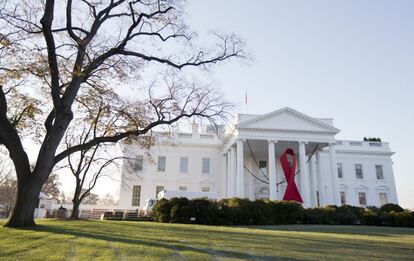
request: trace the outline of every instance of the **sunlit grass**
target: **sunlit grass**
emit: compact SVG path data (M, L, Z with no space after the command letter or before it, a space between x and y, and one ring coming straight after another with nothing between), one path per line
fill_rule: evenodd
M374 259L413 260L414 252L414 229L401 228L351 226L319 226L303 225L248 227L227 227L153 223L147 222L87 221L67 221L49 220L47 221L37 221L38 225L35 230L0 228L0 260L88 260L92 259L107 260L125 259L132 260L210 260L214 259L223 260L252 260L297 259L313 260L352 259L359 260ZM5 221L0 221L1 226Z

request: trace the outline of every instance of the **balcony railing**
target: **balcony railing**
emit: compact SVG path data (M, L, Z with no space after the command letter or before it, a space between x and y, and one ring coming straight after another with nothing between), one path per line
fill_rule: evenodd
M181 138L191 138L194 136L190 133L178 133L178 137Z
M369 142L369 146L374 147L382 147L382 143L380 142Z
M200 134L200 138L203 139L214 140L215 139L215 135L209 134Z
M366 148L371 147L372 149L376 148L389 149L388 144L389 143L383 142L364 141L359 141L341 140L337 140L336 143L337 146L344 147L357 147Z

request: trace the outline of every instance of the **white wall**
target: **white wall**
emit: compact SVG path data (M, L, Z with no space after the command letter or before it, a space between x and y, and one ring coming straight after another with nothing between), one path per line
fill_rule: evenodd
M347 204L352 205L359 206L358 192L365 192L367 196L367 206L380 206L379 193L383 192L387 193L388 202L398 204L398 200L396 191L391 157L387 155L363 153L337 153L337 162L342 163L343 173L343 178L339 180L339 191L345 191ZM356 162L362 164L363 170L363 179L356 179L355 166ZM383 180L377 180L376 174L375 165L382 165L384 178ZM323 155L324 165L328 166L329 163L327 154Z
M125 145L124 151L124 155L130 157L137 155L144 155L143 172L136 173L126 164L124 164L119 207L127 209L135 209L138 207L132 206L132 187L135 185L141 185L141 195L139 208L142 208L147 198L156 198L156 186L163 186L168 190L179 190L179 186L187 186L188 191L201 191L201 187L205 186L209 186L211 192L222 192L222 181L221 177L222 169L222 157L218 146L204 145L199 145L195 146L182 144L174 146L166 145L155 145L149 152L142 150L138 145ZM157 167L158 156L166 156L166 172L158 172ZM210 158L210 175L202 174L202 158ZM188 157L188 173L180 173L180 157Z
M167 144L154 146L150 151L145 151L136 145L124 145L124 155L130 157L138 155L144 155L144 164L142 172L137 173L124 163L119 208L126 209L137 209L132 204L132 186L141 184L141 195L139 209L143 207L146 199L155 198L156 186L163 186L168 190L178 190L180 186L187 186L189 191L201 191L201 186L209 186L211 191L223 193L222 163L224 164L219 142L205 144L197 142L193 139L189 139L185 142L179 142L175 145ZM357 150L351 147L343 146L337 146L337 162L342 163L343 169L343 178L339 180L339 191L346 191L346 204L359 206L358 192L365 192L367 197L367 206L380 206L379 197L380 192L387 193L388 203L398 203L392 166L391 153L387 144L387 148L367 147L361 147ZM328 151L321 151L322 170L326 179L328 197L332 197L332 191L329 155ZM260 186L253 185L254 180L245 170L245 189L246 197L253 199L254 193L252 189L256 189ZM211 158L211 175L202 174L202 158ZM157 164L158 156L166 156L166 172L157 172ZM188 174L180 173L180 157L188 157ZM261 178L258 169L249 156L245 155L245 164ZM354 164L362 163L364 179L360 180L356 178ZM384 180L376 180L375 165L383 165ZM281 167L277 159L277 182L283 180L284 175ZM279 186L278 199L282 199L286 185ZM259 154L255 156L257 160L268 160L266 154ZM317 188L316 172L314 178L314 187ZM295 183L300 187L298 176Z

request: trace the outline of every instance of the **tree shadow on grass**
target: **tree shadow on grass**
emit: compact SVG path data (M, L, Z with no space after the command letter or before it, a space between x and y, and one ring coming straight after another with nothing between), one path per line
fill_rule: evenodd
M110 242L114 242L130 244L138 244L144 246L163 248L169 249L169 250L181 252L182 251L191 251L220 257L235 258L253 260L272 260L276 259L295 260L300 260L293 258L289 258L282 256L271 256L250 254L229 250L220 250L207 248L197 247L193 247L187 244L186 245L180 244L180 241L175 241L160 239L156 241L149 239L143 239L131 238L123 236L110 235L77 230L71 230L53 226L38 225L34 230L64 235L69 235L86 238L105 241Z
M406 235L414 235L414 228L396 227L389 227L367 226L345 225L311 225L307 224L305 225L285 225L251 226L239 226L244 228L275 231L300 232L320 233L335 234L341 234L362 235L373 236L392 237Z
M321 233L343 235L359 235L370 236L393 237L405 235L414 235L414 229L410 228L381 227L367 226L337 225L282 225L248 226L219 226L197 225L169 223L135 222L110 221L106 224L112 225L111 230L115 230L114 225L124 230L126 226L150 233L152 232L157 233L161 231L171 233L178 236L193 236L195 232L208 236L212 233L219 236L227 237L252 241L252 237L260 237L260 241L264 241L274 239L275 235L263 234L257 235L253 230L289 232ZM77 229L85 229L84 223L88 224L88 223L97 227L103 225L102 221L85 220L81 228L75 227ZM250 232L244 232L239 230L229 231L222 231L226 228L246 228L252 231ZM285 234L281 237L296 239L305 239L301 236L289 235ZM335 240L330 240L325 242L327 243ZM319 242L324 242L324 240L319 240Z

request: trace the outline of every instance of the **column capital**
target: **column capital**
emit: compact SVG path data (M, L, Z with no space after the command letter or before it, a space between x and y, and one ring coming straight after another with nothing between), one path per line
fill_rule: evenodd
M305 141L301 140L297 142L300 144L304 144L307 145L308 143L308 141Z
M268 139L267 142L270 143L276 143L279 141L277 140Z
M245 142L248 140L245 138L237 138L236 141L237 142L242 141L240 142Z

